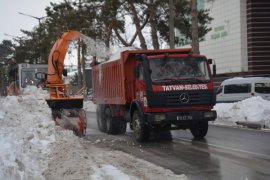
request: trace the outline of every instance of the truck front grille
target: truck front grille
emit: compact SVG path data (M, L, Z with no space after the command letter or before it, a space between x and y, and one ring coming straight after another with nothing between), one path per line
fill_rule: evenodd
M208 92L194 91L196 92L192 92L174 93L168 93L166 98L167 100L167 102L166 102L168 106L175 106L189 104L195 105L196 104L207 104L211 102L212 100L212 94L211 94ZM180 96L185 93L189 100L183 101L182 102Z
M154 102L149 106L162 106L171 107L188 106L197 105L214 104L215 102L215 98L212 90L201 90L199 91L179 91L163 92L155 93L155 94L152 98L154 99L150 100L150 101ZM182 95L182 99L180 98Z

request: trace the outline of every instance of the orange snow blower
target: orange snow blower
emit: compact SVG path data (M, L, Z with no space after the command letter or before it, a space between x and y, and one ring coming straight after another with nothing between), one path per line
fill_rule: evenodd
M81 108L83 108L83 95L75 95L71 93L71 84L65 84L62 78L62 73L65 77L66 71L63 69L65 57L68 47L69 43L74 40L78 40L80 37L80 32L76 31L66 31L55 43L50 51L48 59L48 72L45 76L45 87L47 88L49 95L46 99L48 105L52 111L52 115L57 125L67 129L73 130L74 134L80 137L85 136L86 132L87 122L85 111Z

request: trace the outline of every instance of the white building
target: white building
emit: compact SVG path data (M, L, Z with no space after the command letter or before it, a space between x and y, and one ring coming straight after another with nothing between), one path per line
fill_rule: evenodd
M244 71L248 71L247 56L247 38L246 15L246 5L245 0L216 0L212 2L205 3L205 8L210 9L210 16L214 18L211 24L212 29L205 37L205 41L200 43L200 52L210 58L214 59L217 65L217 73L219 74L240 72Z
M210 25L212 29L205 37L204 41L200 42L200 53L205 55L209 58L214 59L217 66L217 74L227 74L229 73L243 75L243 74L262 75L270 75L270 0L216 0L212 1L206 0L198 0L198 8L210 9L210 15L213 19Z

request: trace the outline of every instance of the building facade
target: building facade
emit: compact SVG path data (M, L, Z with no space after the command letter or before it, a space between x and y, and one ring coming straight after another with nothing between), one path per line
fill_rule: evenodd
M229 75L227 74L235 75L270 75L270 0L217 0L211 1L205 0L203 6L205 8L210 10L210 16L214 18L210 25L212 29L205 37L204 41L200 42L200 52L208 57L214 60L217 66L217 75Z
M247 0L246 8L247 18L247 39L248 59L248 63L249 71L253 74L270 74L270 0Z

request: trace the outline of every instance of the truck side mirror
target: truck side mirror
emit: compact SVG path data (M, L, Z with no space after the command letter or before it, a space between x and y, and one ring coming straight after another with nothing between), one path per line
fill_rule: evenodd
M213 64L213 76L216 76L216 64Z
M134 69L134 76L137 80L139 78L140 74L140 66L135 66Z
M213 60L211 59L209 59L207 60L209 64L212 64L213 62Z
M63 73L62 71L63 76L65 76L66 78L67 74L67 69L63 69Z

